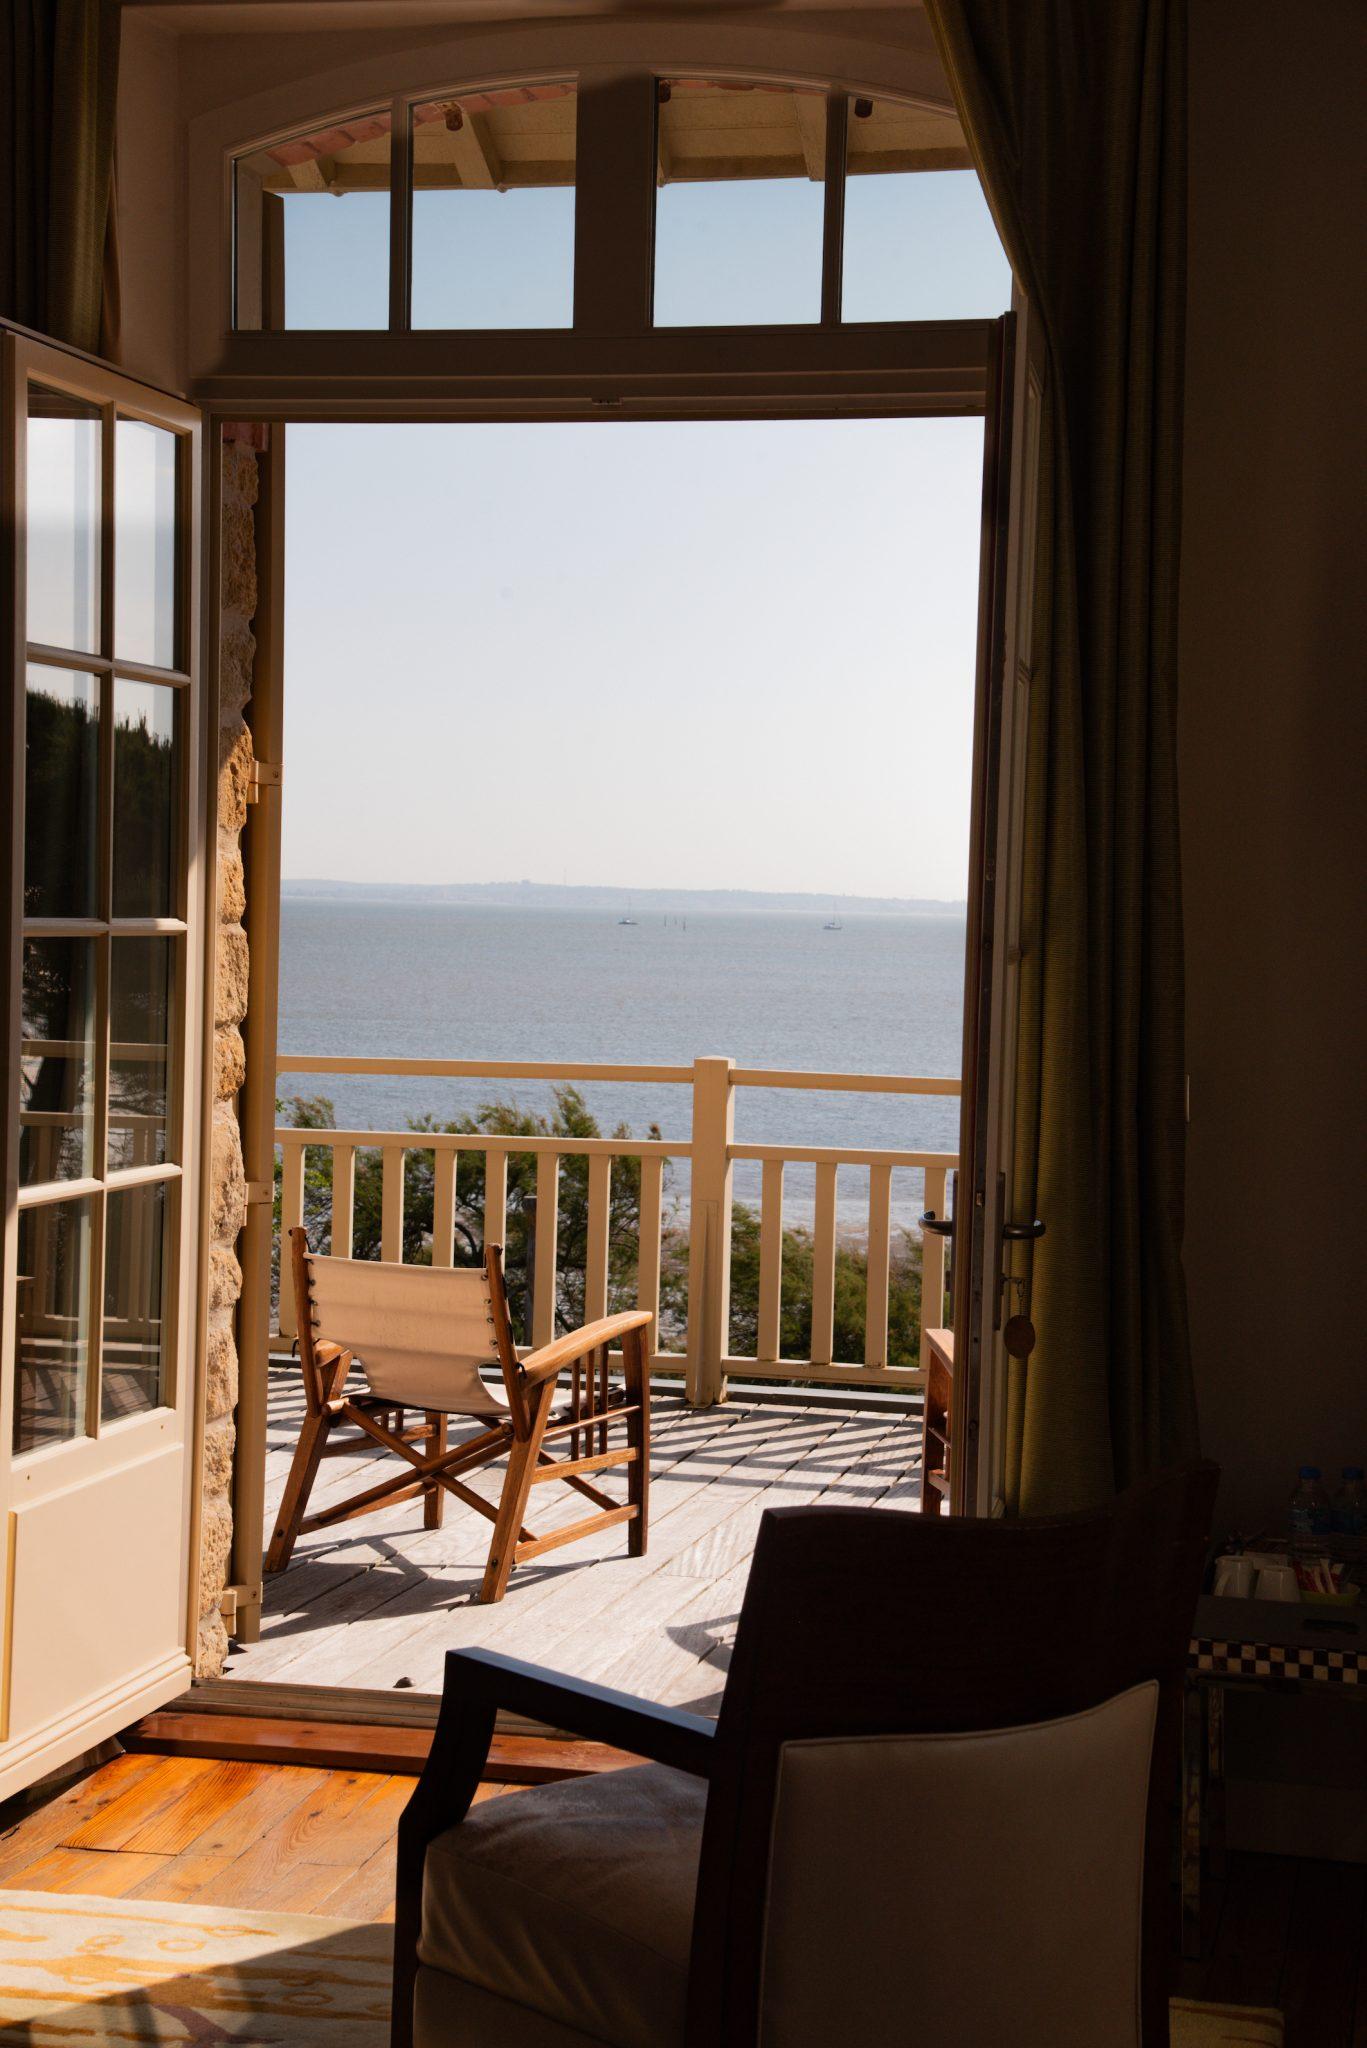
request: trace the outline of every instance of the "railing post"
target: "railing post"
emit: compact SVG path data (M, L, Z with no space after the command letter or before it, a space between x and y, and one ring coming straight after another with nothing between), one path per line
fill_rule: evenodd
M729 1328L734 1120L733 1060L721 1057L695 1058L693 1073L689 1285L686 1394L691 1405L704 1406L720 1402L725 1396L723 1361L729 1349Z

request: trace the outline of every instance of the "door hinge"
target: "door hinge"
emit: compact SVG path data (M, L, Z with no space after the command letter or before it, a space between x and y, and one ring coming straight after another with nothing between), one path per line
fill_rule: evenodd
M282 765L258 759L252 761L246 801L250 803L258 801L262 789L281 787L282 777Z
M246 1183L246 1201L248 1205L266 1204L274 1202L274 1181L248 1181Z

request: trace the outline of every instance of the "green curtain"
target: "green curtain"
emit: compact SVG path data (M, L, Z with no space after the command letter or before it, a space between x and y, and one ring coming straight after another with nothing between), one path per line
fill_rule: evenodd
M5 190L0 195L0 311L17 322L91 352L99 350L115 122L119 28L119 0L0 0L4 60L0 61L0 107L6 134Z
M1014 1186L1016 1214L1043 1216L1048 1230L1031 1255L1036 1351L1013 1375L1007 1414L1007 1510L1032 1515L1083 1507L1195 1448L1196 1426L1181 1250L1185 1159L1183 968L1175 729L1186 206L1185 0L926 0L939 46L995 219L1045 341L1047 389L1043 422Z

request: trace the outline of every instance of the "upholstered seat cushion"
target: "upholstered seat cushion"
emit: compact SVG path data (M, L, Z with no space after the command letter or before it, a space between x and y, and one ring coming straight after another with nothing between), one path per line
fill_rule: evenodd
M677 2048L682 2039L688 1962L706 1785L679 1772L651 1764L553 1784L483 1803L429 1846L425 1864L417 2048L443 2048L448 2041L484 2048L484 2036L466 2023L459 2032L444 2025L442 1987L435 1973L528 2010L515 2039L604 2043L606 2048ZM452 2007L475 2005L453 1985ZM534 2026L533 2015L551 2023L551 2031Z

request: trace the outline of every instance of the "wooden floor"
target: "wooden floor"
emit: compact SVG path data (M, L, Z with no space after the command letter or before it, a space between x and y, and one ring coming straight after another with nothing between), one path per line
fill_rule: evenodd
M1181 1964L1177 1989L1186 1997L1279 2009L1286 2017L1286 2048L1367 2048L1367 1867L1286 1857L1233 1854L1226 1877L1203 1882L1203 1957Z
M0 1887L316 1913L376 1921L392 1917L395 1828L415 1781L360 1773L129 1754L106 1765L27 1817L0 1828ZM1367 1872L1357 1866L1235 1855L1224 1881L1207 1881L1206 1957L1180 1966L1179 1990L1188 1997L1280 2008L1287 2017L1287 2048L1367 2048ZM479 1797L514 1795L516 1786L487 1786Z
M0 1888L318 1913L364 1920L393 1917L395 1829L414 1788L414 1778L127 1754L105 1765L0 1835Z
M457 1645L488 1646L661 1700L707 1711L719 1696L760 1517L766 1507L824 1502L913 1509L920 1503L920 1426L911 1413L733 1403L693 1411L672 1393L654 1397L650 1537L647 1557L630 1560L620 1526L518 1569L503 1603L489 1608L475 1603L490 1532L484 1519L448 1501L442 1530L424 1531L420 1499L301 1538L288 1572L268 1578L261 1640L231 1656L228 1674L259 1681L440 1692L444 1650ZM297 1368L272 1367L267 1485L268 1532L286 1475L303 1407ZM371 1484L394 1461L378 1449L325 1463L312 1506ZM538 1521L548 1526L583 1515L583 1502L558 1484L540 1489ZM486 1498L496 1499L500 1467L475 1481Z

